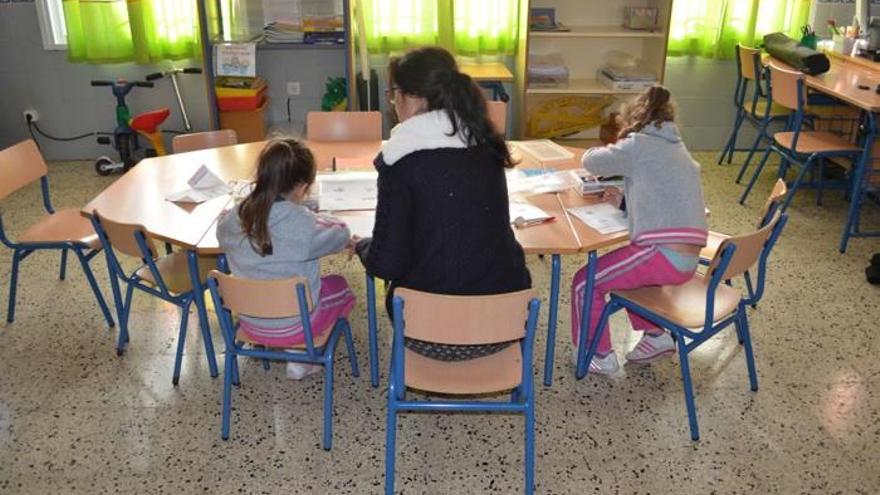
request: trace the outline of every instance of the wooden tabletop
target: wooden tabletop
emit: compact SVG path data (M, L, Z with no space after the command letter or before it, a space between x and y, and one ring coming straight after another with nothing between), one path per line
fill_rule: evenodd
M81 210L86 216L96 209L118 221L142 224L155 238L206 254L220 252L216 236L217 219L223 211L235 204L229 195L197 205L178 204L165 200L165 194L188 188L186 182L203 163L224 181L252 179L257 157L266 142L258 142L145 159L102 192ZM554 217L556 221L523 229L515 229L516 236L526 252L534 254L569 254L593 250L619 243L627 239L625 234L602 235L586 226L567 212L566 208L598 201L581 198L574 190L561 193L529 196L528 200ZM342 168L359 168L371 163L382 142L307 142L322 170L329 170L335 159ZM540 164L525 153L517 153L520 167L565 169L579 167L582 149L570 148L575 156L569 161Z
M837 98L861 109L872 112L880 112L880 95L876 92L880 79L880 64L867 61L857 61L849 57L831 57L831 69L823 74L815 76L806 76L805 80L808 87ZM770 58L779 66L791 69L788 65L778 60ZM868 89L860 89L859 86L864 86Z
M460 71L467 74L476 81L494 81L509 82L514 80L513 75L504 63L497 62L492 62L488 63L467 63L459 65Z

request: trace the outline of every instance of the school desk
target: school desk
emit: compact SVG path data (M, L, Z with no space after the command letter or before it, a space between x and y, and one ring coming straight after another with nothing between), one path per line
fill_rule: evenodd
M203 164L225 181L251 179L258 155L266 142L257 142L146 159L117 180L84 207L81 212L88 217L94 210L102 211L117 221L140 224L157 239L171 243L186 250L193 287L203 287L198 275L197 262L199 256L220 253L216 233L216 220L224 209L232 205L231 196L220 197L197 205L172 203L164 199L166 194L187 188L186 180ZM553 222L514 231L526 253L551 255L551 292L548 307L548 342L545 369L545 385L551 384L562 254L588 253L591 268L595 266L596 250L624 241L627 233L600 235L570 215L565 208L598 201L583 198L571 191L530 196L529 200L557 219ZM316 156L322 170L327 170L335 163L357 164L370 163L382 143L325 143L305 142ZM370 339L371 377L374 385L378 385L378 366L374 366L377 354L376 331L375 290L372 279L368 277L368 304ZM195 301L206 347L212 346L203 291L195 290ZM548 166L557 169L578 167L582 149L572 148L575 157L567 162L556 162ZM544 166L522 153L521 167L535 168ZM211 376L217 376L216 361L210 364ZM592 291L592 279L588 277L587 291Z

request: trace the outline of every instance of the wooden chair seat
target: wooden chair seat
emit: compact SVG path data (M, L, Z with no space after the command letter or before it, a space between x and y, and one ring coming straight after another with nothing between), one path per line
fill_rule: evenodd
M710 260L715 257L715 255L721 243L729 237L728 235L713 231L709 231L706 245L701 249L699 256L704 259Z
M157 259L155 263L166 286L170 292L178 294L184 293L192 290L192 286L188 269L187 255L183 252L176 252ZM204 283L207 277L208 272L217 267L217 257L213 256L199 257L198 264L199 268L200 280ZM144 265L135 274L145 281L151 284L156 285L153 275L148 266Z
M515 342L503 350L485 357L462 361L443 361L429 358L409 350L405 350L405 386L424 391L448 394L477 394L499 392L512 389L520 385L522 378L522 355L519 342Z
M67 242L74 242L95 249L100 247L100 241L89 220L81 215L78 209L68 208L59 210L52 214L45 215L27 229L18 237L18 241L22 243Z
M849 142L845 139L834 133L822 131L814 131L812 132L801 132L798 139L796 153L806 154L821 153L828 153L837 151L852 152L856 152L862 149ZM791 150L794 132L781 132L774 134L775 141L785 148Z
M314 348L323 347L329 339L332 328L329 328L321 334L316 336L313 342ZM247 333L239 329L236 332L236 340L254 345L266 345L250 338ZM306 345L304 341L302 344L295 346L289 348L300 350L306 349Z
M707 298L707 283L702 275L697 274L689 281L684 284L676 286L655 286L625 291L613 291L613 294L635 303L649 310L662 316L677 325L689 328L702 328L705 322L705 313ZM715 294L714 315L714 321L718 321L734 313L742 297L741 291L722 284L718 286Z

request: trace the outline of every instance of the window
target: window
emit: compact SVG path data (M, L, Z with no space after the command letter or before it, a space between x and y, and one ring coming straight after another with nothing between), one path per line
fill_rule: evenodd
M62 0L36 0L37 11L44 48L47 50L65 50L67 47L67 35L62 4Z

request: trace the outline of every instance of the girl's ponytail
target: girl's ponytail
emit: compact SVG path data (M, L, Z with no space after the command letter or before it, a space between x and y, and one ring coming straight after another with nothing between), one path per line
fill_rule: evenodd
M670 122L675 120L675 110L669 90L662 86L657 85L650 88L644 93L640 95L625 107L623 113L624 128L619 133L618 139L622 139L633 133L638 132L651 123L659 128L664 122Z

